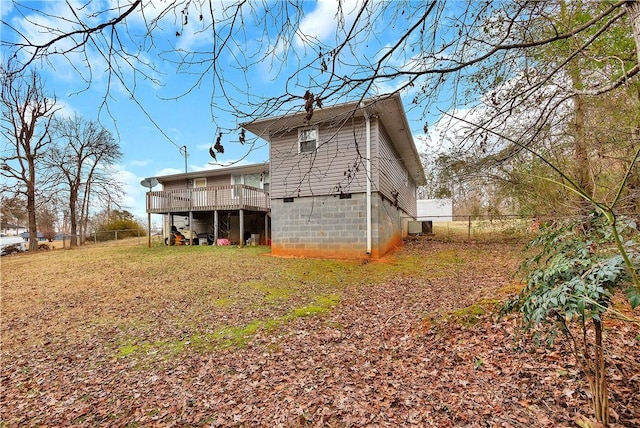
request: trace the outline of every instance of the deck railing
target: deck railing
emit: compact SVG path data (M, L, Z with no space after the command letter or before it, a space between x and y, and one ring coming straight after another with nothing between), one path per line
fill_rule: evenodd
M154 213L226 210L245 209L249 210L268 211L270 207L270 201L268 193L262 189L240 184L236 185L214 186L207 187L147 192L147 212Z

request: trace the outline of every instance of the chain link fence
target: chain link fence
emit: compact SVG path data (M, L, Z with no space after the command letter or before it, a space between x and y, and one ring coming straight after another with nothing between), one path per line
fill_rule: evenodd
M430 216L426 221L431 222L431 233L425 235L436 239L450 241L473 241L477 242L506 241L520 241L525 242L535 237L539 230L540 225L545 219L535 216L505 215L484 216L472 215L456 215L452 216Z
M116 241L121 240L127 238L138 238L139 241L142 241L142 238L147 236L147 232L140 229L125 229L121 230L117 230L95 231L91 233L90 240L94 242L94 243L108 241Z
M453 216L431 216L424 220L430 223L429 232L419 234L429 239L448 241L473 242L526 242L536 237L543 223L569 218L570 216L557 215L549 216L496 215L490 216L468 215L455 215ZM150 239L144 230L132 229L114 231L96 231L86 238L85 245L109 241L119 245L125 241L133 245L162 245L162 235L153 235ZM51 248L70 248L72 234L65 234L53 243L48 243ZM77 241L80 242L80 236L76 235Z
M147 244L147 232L139 229L127 229L125 230L101 231L93 232L82 240L82 235L78 234L58 234L53 241L41 240L40 245L46 245L47 249L64 249L71 248L71 243L74 237L78 246L95 244L99 242L113 242L121 244L125 240L132 242L138 245ZM131 238L137 238L132 240Z

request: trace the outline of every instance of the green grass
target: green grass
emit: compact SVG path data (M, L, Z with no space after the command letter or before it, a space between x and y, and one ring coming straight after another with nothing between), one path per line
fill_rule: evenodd
M480 322L485 315L490 314L499 303L499 300L483 299L469 306L453 311L446 316L447 320L455 322L466 327L470 327Z
M294 309L292 312L292 317L302 317L318 315L324 314L330 310L339 303L340 297L336 295L330 295L326 296L318 296L315 300L313 304Z
M482 299L468 306L438 314L432 314L426 317L425 318L426 324L437 326L443 323L449 323L458 324L465 327L472 327L483 321L485 317L494 314L496 309L500 304L500 300L494 299Z
M451 241L467 241L467 240L488 242L497 241L523 241L531 238L534 233L531 228L531 220L526 218L502 218L491 221L487 220L472 220L470 224L468 220L463 220L447 222L433 222L433 234L440 239Z
M340 302L340 296L332 294L324 296L316 296L312 304L293 309L292 311L280 317L274 319L254 320L244 325L226 325L220 326L212 333L195 333L188 337L174 340L166 340L135 344L128 342L121 345L116 355L121 358L143 353L156 353L168 356L178 355L188 349L199 351L209 351L223 349L231 347L244 347L258 331L270 332L278 329L281 325L302 317L318 316L327 313Z

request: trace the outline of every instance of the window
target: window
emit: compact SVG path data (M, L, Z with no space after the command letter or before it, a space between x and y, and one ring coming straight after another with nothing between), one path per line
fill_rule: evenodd
M260 188L261 186L260 178L260 174L248 174L244 175L244 184L251 187Z
M193 188L200 188L205 187L207 186L206 179L207 178L197 178L193 180Z
M254 174L236 175L232 175L232 179L231 184L233 185L242 184L246 185L267 190L269 186L269 173L263 173L261 174Z
M247 186L263 189L268 192L269 188L269 173L263 173L261 174L254 174L236 175L232 175L231 180L231 184L234 185L233 192L233 197L237 197L239 195L236 190L235 185L239 185L243 184Z
M318 128L309 128L305 129L301 129L298 131L299 149L299 153L307 153L315 151L317 147L318 132Z
M232 175L232 186L233 184L232 192L232 196L235 198L239 197L241 192L237 187L236 185L240 185L243 184L243 176L241 175Z

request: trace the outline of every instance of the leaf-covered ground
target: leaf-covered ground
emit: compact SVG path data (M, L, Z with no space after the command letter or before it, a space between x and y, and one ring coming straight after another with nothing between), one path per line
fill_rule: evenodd
M381 261L367 264L272 258L261 249L166 248L82 249L2 258L2 323L0 427L46 426L127 427L143 426L342 427L387 426L486 427L575 426L576 416L591 416L588 387L574 359L558 341L554 347L541 349L521 341L513 318L499 320L490 312L516 290L513 274L521 255L519 245L446 243L419 239ZM631 322L609 321L606 333L613 427L640 426L640 328ZM638 311L625 314L638 320Z

